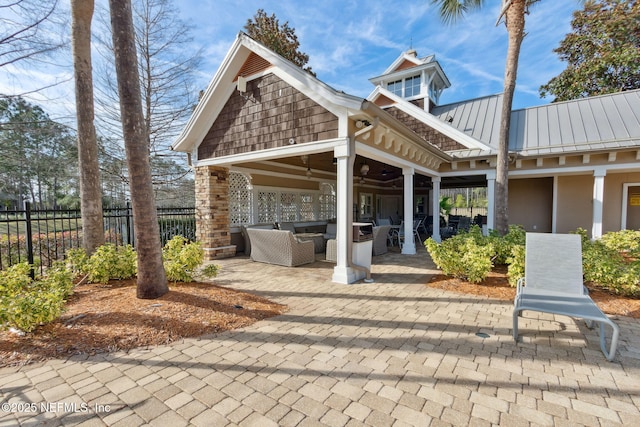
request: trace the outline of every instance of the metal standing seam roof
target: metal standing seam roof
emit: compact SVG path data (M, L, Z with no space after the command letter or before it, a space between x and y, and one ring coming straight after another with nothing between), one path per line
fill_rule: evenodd
M640 90L634 90L516 110L512 112L510 134L510 150L517 151L524 155L556 154L597 150L607 150L640 145ZM451 125L488 145L497 148L499 137L500 114L503 95L499 94L436 107L431 112L445 122L450 121Z

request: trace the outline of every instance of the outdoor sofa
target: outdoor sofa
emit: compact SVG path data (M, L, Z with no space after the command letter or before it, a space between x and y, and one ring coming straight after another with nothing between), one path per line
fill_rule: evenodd
M246 232L249 238L251 246L250 256L253 261L279 265L291 267L311 263L315 261L315 249L313 241L300 241L289 231L270 229L250 228L246 228Z

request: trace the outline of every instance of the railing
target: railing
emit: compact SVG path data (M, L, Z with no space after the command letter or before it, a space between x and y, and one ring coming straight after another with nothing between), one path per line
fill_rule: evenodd
M0 211L0 271L10 266L25 261L42 269L51 265L53 261L63 259L68 250L82 246L82 223L80 210L58 209L32 210L30 203L25 203L25 210ZM163 245L176 235L181 235L191 240L195 240L195 208L159 208L157 211L161 241ZM103 209L105 241L118 245L130 244L135 246L135 233L131 206Z

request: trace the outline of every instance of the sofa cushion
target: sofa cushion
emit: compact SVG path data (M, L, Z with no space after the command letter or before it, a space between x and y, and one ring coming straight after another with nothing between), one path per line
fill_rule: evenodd
M293 222L279 222L277 223L277 227L279 230L286 231L290 231L295 234L296 232L296 230Z
M326 232L325 230L324 238L328 240L330 239L334 239L336 238L337 230L337 224L333 223L328 223L326 227Z
M295 228L297 233L324 233L326 229L326 225L297 225Z

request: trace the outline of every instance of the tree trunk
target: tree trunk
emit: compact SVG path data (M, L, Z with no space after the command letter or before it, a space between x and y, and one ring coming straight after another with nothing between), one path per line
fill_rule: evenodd
M167 281L162 260L162 252L152 182L142 106L131 4L130 0L109 0L118 89L120 101L120 110L129 176L138 267L137 286L137 298L152 299L162 296L168 291Z
M98 151L94 121L94 105L91 54L91 24L94 7L94 0L71 0L72 30L72 47L74 66L78 144L78 153L81 211L83 235L83 247L90 256L100 246L104 244L102 195L99 170Z
M508 33L508 49L505 68L504 89L497 160L495 195L495 222L496 230L502 235L507 234L509 225L508 200L509 141L510 121L517 74L519 54L524 34L526 0L513 0L505 15L505 21Z

